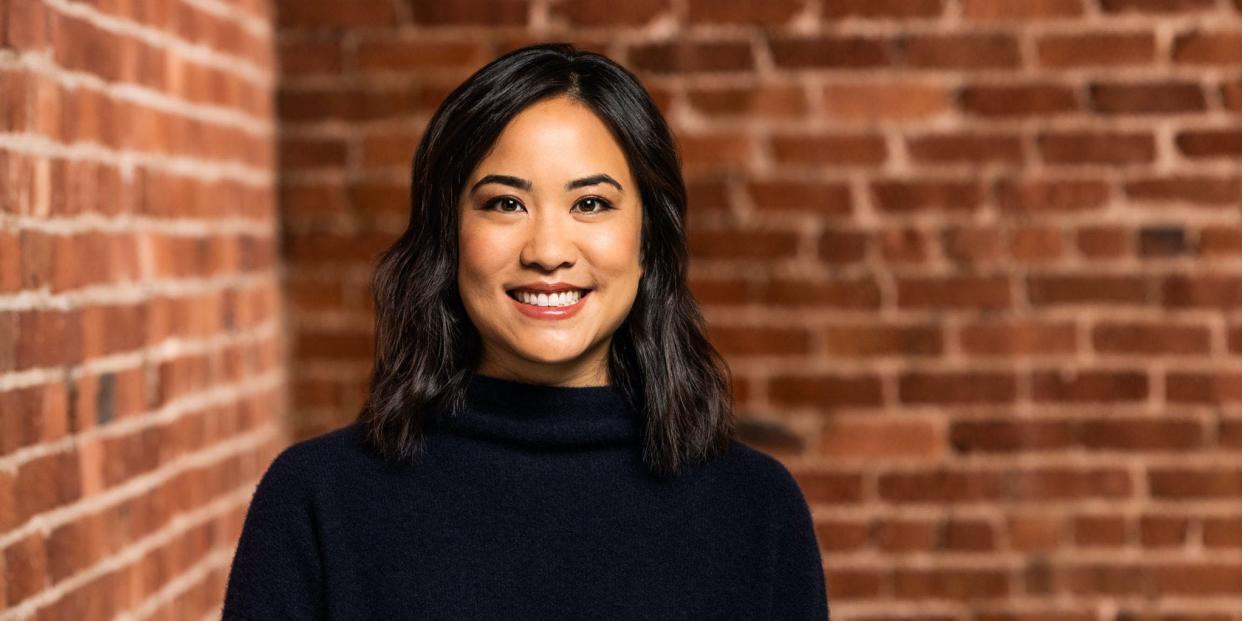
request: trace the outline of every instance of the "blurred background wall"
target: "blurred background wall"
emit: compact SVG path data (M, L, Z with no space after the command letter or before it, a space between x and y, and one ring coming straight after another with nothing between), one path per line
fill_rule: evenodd
M0 57L3 186L0 207L0 543L7 595L0 610L43 613L103 601L108 610L211 612L252 485L277 446L348 423L362 401L371 364L370 276L374 258L404 227L409 163L422 128L447 91L492 57L530 42L565 39L625 63L646 83L679 135L691 195L692 286L735 373L745 440L780 457L798 477L815 514L834 619L1242 621L1242 170L1242 0L713 0L280 1L270 10L257 2L0 0L7 26ZM284 368L275 271L284 274L288 367Z

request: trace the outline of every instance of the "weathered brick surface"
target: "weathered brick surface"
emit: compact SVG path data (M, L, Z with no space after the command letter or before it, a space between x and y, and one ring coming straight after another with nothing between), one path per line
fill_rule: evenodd
M261 1L74 2L66 0L5 0L0 3L0 618L103 619L129 612L137 618L198 618L218 616L228 566L253 485L277 451L290 440L281 423L286 407L276 226L275 61L270 9Z

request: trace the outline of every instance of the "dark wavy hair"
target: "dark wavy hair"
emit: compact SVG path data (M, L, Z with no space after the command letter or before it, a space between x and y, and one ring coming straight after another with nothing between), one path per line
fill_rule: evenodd
M442 407L454 412L464 407L466 386L481 357L481 338L466 313L457 288L457 201L471 173L515 114L541 100L562 95L588 106L607 126L625 154L640 191L643 213L640 246L644 271L631 312L613 335L608 360L609 379L641 417L642 457L651 475L670 476L687 463L706 461L726 451L735 431L728 365L706 337L702 315L687 286L687 252L684 226L687 198L675 139L656 105L634 75L604 55L575 49L569 43L546 43L513 50L485 65L450 93L431 118L416 151L412 165L409 225L392 246L379 255L373 282L376 319L374 364L367 398L358 417L368 441L388 460L413 460L421 451L426 412Z

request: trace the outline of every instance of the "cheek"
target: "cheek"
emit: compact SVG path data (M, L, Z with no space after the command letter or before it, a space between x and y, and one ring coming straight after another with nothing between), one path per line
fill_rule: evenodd
M491 287L490 277L503 267L507 251L503 248L504 236L496 233L483 226L473 226L467 223L463 225L459 238L459 257L458 262L459 286L465 296L472 292L484 291Z
M590 245L592 258L591 263L598 268L609 273L614 277L632 276L636 277L639 267L640 238L637 230L630 230L630 227L618 227L600 233L592 239Z

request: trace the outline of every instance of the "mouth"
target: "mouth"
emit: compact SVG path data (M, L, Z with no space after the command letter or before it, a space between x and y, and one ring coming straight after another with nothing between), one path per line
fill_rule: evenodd
M573 306L589 295L594 289L567 289L550 293L519 289L506 290L508 296L518 302L533 307L550 309Z

